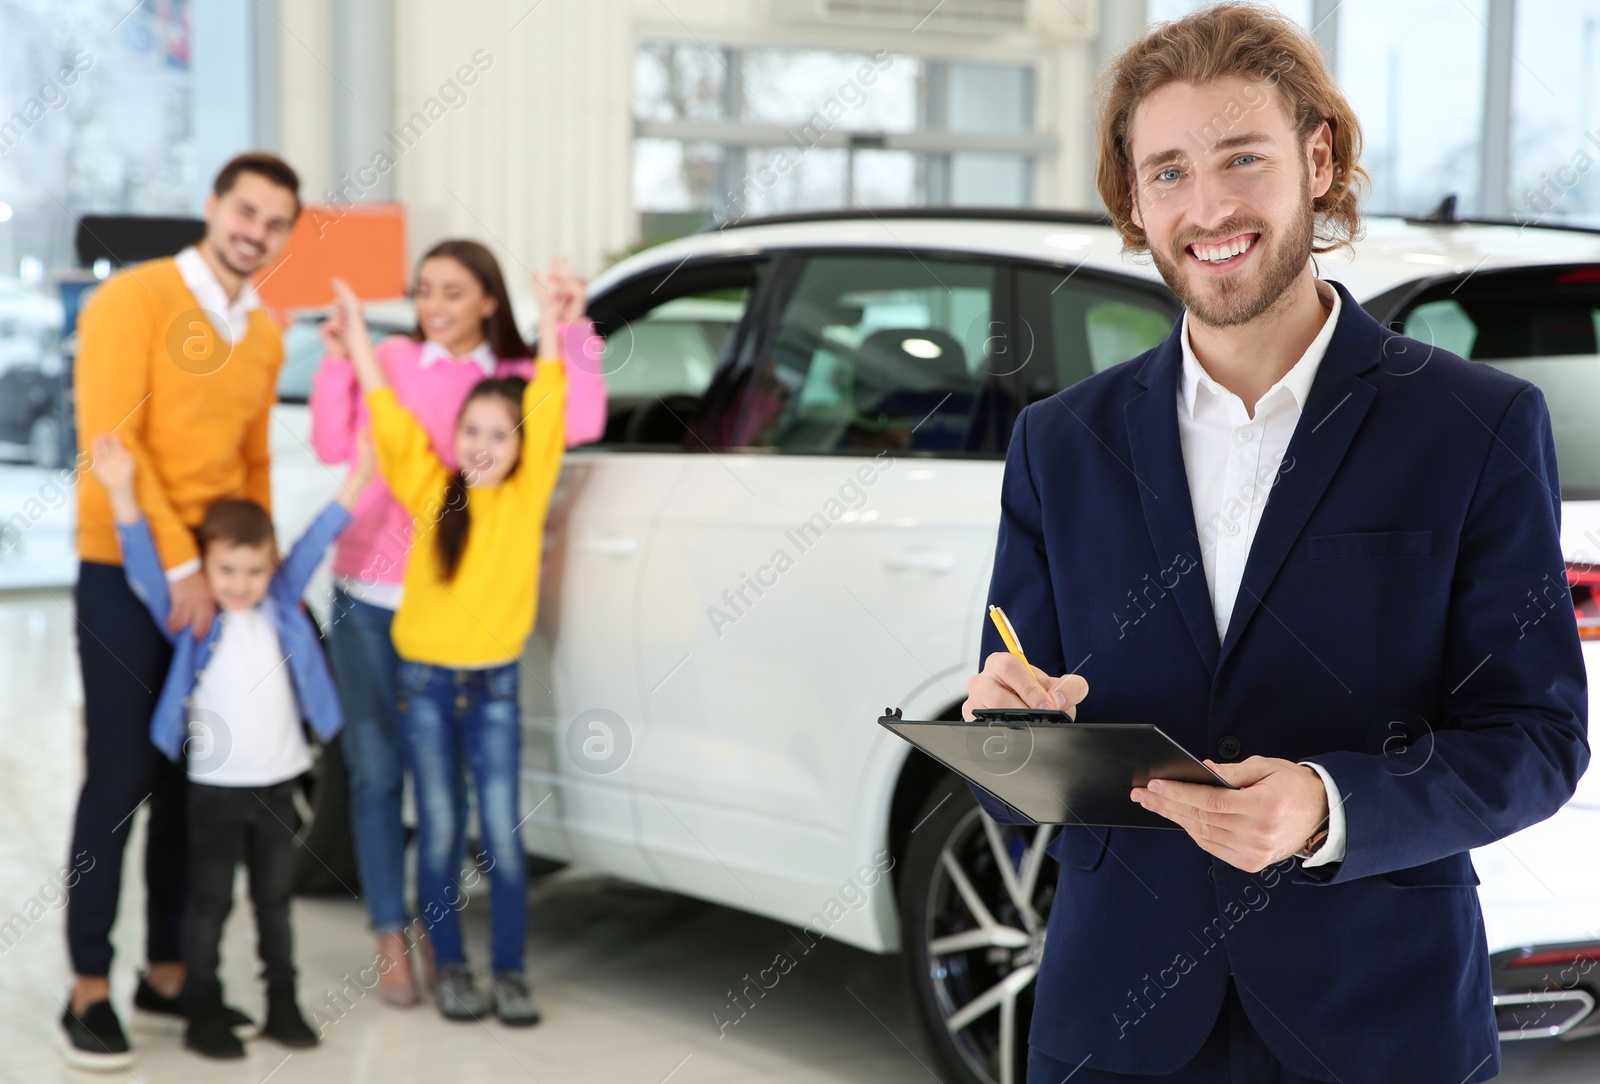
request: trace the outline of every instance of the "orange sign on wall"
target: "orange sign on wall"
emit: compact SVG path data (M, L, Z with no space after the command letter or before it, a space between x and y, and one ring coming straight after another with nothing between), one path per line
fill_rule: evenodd
M304 207L281 258L254 281L264 305L282 322L292 310L325 306L333 301L331 279L337 276L346 279L360 298L373 300L401 297L406 293L407 267L404 206L399 201L347 205L309 204Z

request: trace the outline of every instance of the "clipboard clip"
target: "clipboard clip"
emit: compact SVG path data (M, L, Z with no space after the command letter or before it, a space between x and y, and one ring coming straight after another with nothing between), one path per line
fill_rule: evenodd
M1066 724L1075 721L1066 711L1051 709L1044 710L1028 708L988 708L974 710L975 721L1005 724Z
M897 720L902 719L902 709L898 707L890 707L885 709L883 718L891 718Z

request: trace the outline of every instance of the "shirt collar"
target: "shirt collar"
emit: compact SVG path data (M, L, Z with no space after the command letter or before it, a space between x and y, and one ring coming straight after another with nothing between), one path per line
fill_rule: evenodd
M459 358L454 357L442 346L429 340L424 342L418 364L420 368L427 368L438 362L471 361L476 363L486 377L493 376L496 367L497 360L487 340L483 340L473 351Z
M261 306L259 296L251 283L246 281L235 298L230 303L225 289L196 246L190 246L181 251L175 259L176 266L185 284L218 332L227 336L231 344L239 341L247 333L249 313Z
M1331 295L1331 307L1319 332L1293 367L1258 400L1258 404L1265 402L1281 388L1285 389L1299 408L1303 409L1318 368L1330 342L1339 320L1342 304L1339 292L1317 281L1318 296L1324 299ZM1188 314L1186 310L1180 339L1182 355L1181 393L1186 411L1193 419L1197 389L1202 386L1217 394L1232 395L1229 391L1213 379L1202 367L1192 349L1188 327Z

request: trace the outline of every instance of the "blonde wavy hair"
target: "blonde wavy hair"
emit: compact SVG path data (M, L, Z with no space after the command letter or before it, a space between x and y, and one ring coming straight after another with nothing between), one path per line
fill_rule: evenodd
M1359 163L1362 141L1360 123L1337 85L1315 41L1296 24L1275 11L1246 3L1222 3L1156 26L1113 61L1101 75L1097 86L1099 147L1095 181L1099 193L1128 251L1143 252L1150 247L1144 230L1132 222L1132 168L1128 136L1132 115L1148 95L1171 83L1203 84L1232 76L1277 87L1302 147L1323 121L1328 123L1332 136L1332 180L1328 191L1312 201L1316 222L1313 252L1323 253L1347 246L1360 235L1359 193L1371 179ZM1210 119L1226 128L1238 121L1221 113Z

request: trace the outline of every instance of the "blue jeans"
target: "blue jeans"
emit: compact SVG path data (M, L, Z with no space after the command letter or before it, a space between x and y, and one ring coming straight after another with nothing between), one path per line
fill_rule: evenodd
M480 829L490 882L491 956L493 972L522 971L527 921L527 870L520 834L521 719L518 698L518 664L513 662L485 669L452 669L403 659L398 670L399 710L418 814L418 905L440 966L466 964L457 911L466 903L460 884L465 826L461 798L462 760L466 760L475 784ZM475 868L468 877L474 883L479 875Z
M402 818L405 760L395 696L398 658L389 634L394 612L356 599L336 587L327 646L344 719L341 743L348 771L350 816L361 883L373 930L380 934L400 931L408 920L405 898L405 829Z

